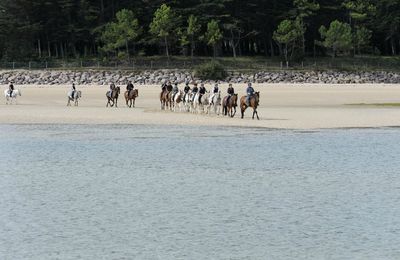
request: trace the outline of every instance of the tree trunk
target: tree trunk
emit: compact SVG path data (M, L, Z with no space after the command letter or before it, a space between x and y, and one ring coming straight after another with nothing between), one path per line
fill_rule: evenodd
M168 42L167 37L164 37L165 46L166 50L166 55L169 60L169 55Z
M128 41L126 39L125 42L126 47L125 45L126 48L126 52L128 57L128 60L130 60L130 56L129 51Z
M391 47L392 55L395 56L396 54L396 49L394 39L392 36L391 41Z
M47 41L47 47L48 55L49 59L51 56L51 48L50 43L51 42Z
M60 43L60 47L61 57L64 58L64 52L63 45L64 44Z
M191 59L195 58L194 57L194 53L195 45L193 34L191 37Z
M270 39L270 47L271 57L274 57L275 55L273 44L273 41L271 37Z
M41 57L41 42L39 38L38 40L38 53L40 59Z
M214 58L215 59L217 55L217 47L215 43L213 46L213 50L214 56L213 54Z
M57 59L58 58L59 58L58 46L56 42L54 45L56 54L55 53Z

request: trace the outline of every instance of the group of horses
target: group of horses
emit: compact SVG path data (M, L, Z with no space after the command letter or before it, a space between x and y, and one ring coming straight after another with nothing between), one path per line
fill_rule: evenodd
M117 86L118 87L113 87L111 92L110 90L106 92L106 98L107 100L106 107L118 107L118 99L120 95L121 89ZM132 108L134 108L136 99L139 95L139 93L137 89L133 89L135 90L125 92L124 95L127 107ZM82 92L80 91L69 91L67 95L67 106L71 106L71 102L73 102L75 107L79 105L79 100L82 96Z
M112 88L112 91L107 91L106 95L107 99L107 102L106 107L110 106L111 107L118 107L118 99L121 92L121 90L119 86ZM132 108L136 107L135 106L135 102L137 97L139 97L139 93L138 89L132 89L134 90L124 92L124 95L127 107Z
M242 119L247 108L253 108L253 113L252 118L254 119L255 115L259 120L257 109L259 105L260 93L256 92L250 99L249 103L246 102L246 96L241 97L239 101L237 93L229 96L221 97L221 92L215 93L216 94L206 93L200 96L200 93L185 92L181 91L175 94L171 91L165 89L160 94L161 110L167 110L184 112L212 114L221 115L221 109L224 116L234 117L237 111L238 101L241 110L241 117ZM112 94L108 90L106 94L107 102L106 107L118 107L118 101L121 91L120 87L117 86L112 89ZM139 90L135 89L134 90L125 92L124 94L126 105L130 108L135 107L135 101L139 94ZM71 106L71 102L73 102L75 107L79 105L79 100L82 96L82 91L70 91L67 95L67 106ZM6 100L6 104L17 104L17 97L22 95L21 90L15 89L10 96L8 88L4 93Z
M232 117L234 117L237 111L238 101L241 111L241 118L243 118L246 110L249 107L253 109L253 113L252 118L254 119L255 115L259 121L259 118L257 108L259 104L260 96L260 92L255 92L255 94L250 97L250 101L248 104L246 101L247 96L243 96L238 100L238 94L229 95L222 98L220 90L218 93L212 94L207 92L203 95L197 92L197 93L190 92L186 93L181 90L175 93L164 88L160 94L160 102L162 110L170 110L176 112L188 112L200 114L213 114L220 115L222 107L222 115Z

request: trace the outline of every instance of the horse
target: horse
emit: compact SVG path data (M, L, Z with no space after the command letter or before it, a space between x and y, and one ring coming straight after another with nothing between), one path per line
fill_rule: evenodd
M204 108L208 106L209 105L209 101L210 95L211 94L207 93L201 96L201 99L200 97L200 93L197 93L195 96L192 106L192 113L200 113L203 111L204 113Z
M106 96L108 100L106 107L108 107L110 105L111 108L112 106L113 108L114 104L117 109L118 96L119 98L120 91L120 87L115 87L112 92L112 96L110 96L110 91L108 91L106 92Z
M210 113L212 107L215 114L219 115L221 106L221 93L219 90L219 92L215 94L211 97L209 99L209 103L207 107L207 113Z
M250 102L249 106L246 103L246 96L241 97L240 104L241 112L241 116L242 120L244 117L244 113L247 108L250 107L253 108L253 113L252 118L253 120L255 115L256 115L258 120L259 120L258 112L257 111L257 107L259 106L260 92L255 92L255 94L250 97Z
M228 114L230 117L234 117L236 113L237 102L238 98L238 94L233 94L231 97L227 96L224 98L223 105L223 113L226 117ZM228 99L229 97L229 101Z
M171 91L165 90L163 90L160 94L160 98L161 108L162 110L166 110L169 107L172 111L172 98Z
M78 106L78 102L79 100L82 96L82 92L80 91L74 91L73 93L74 93L72 97L72 95L72 91L70 91L67 96L68 99L67 106L71 106L71 101L75 102L74 103L74 106Z
M15 104L17 104L17 98L18 96L22 96L22 92L18 89L13 90L12 94L10 96L9 91L7 88L4 92L4 95L6 99L6 104L9 105L7 104L12 104L13 102L13 100L15 100Z
M189 92L188 93L184 93L183 98L183 105L185 112L189 112L193 97L193 94Z
M181 111L182 111L183 97L183 93L182 91L178 91L180 92L176 93L172 101L173 109L174 112L176 112L176 111L177 106L180 110Z
M135 107L135 100L139 95L139 93L137 89L133 89L135 90L130 91L130 94L127 90L124 94L125 100L126 100L126 104L129 108L134 107Z

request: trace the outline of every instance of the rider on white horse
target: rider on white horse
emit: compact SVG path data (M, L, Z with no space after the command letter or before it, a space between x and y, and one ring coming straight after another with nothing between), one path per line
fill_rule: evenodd
M172 100L174 101L176 96L179 92L179 89L177 81L174 85L174 86L172 90Z
M192 97L192 101L193 103L199 90L197 83L194 83L194 86L192 90L193 98Z
M216 83L213 89L212 94L209 99L209 103L212 104L213 102L214 97L219 91L218 83L217 85Z
M8 93L9 97L13 97L12 96L14 90L14 86L12 82L10 82L9 89Z
M71 87L70 94L71 95L69 95L71 99L74 99L76 91L76 88L74 82Z
M202 104L201 100L203 96L207 91L203 83L202 83L199 89L199 104Z

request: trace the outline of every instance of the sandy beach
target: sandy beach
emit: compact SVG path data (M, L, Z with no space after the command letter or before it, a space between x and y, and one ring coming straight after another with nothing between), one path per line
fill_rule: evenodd
M254 84L255 90L261 92L261 100L259 110L260 120L251 120L251 110L246 111L245 119L240 119L240 110L234 118L212 115L202 115L164 111L160 110L159 98L160 86L137 86L140 94L134 109L127 108L124 100L120 96L118 108L106 108L106 101L105 94L108 88L107 86L77 86L83 95L79 107L66 107L67 100L66 95L70 86L42 86L28 85L15 87L22 91L22 96L18 98L18 105L6 105L4 97L0 105L0 124L128 124L188 125L256 127L288 129L305 129L400 126L400 106L350 105L357 104L400 103L400 85L333 85L311 84L304 85L298 84L264 84L260 85ZM234 85L235 89L239 96L244 95L245 85ZM227 86L222 84L221 89L225 93ZM1 86L2 92L8 86Z

